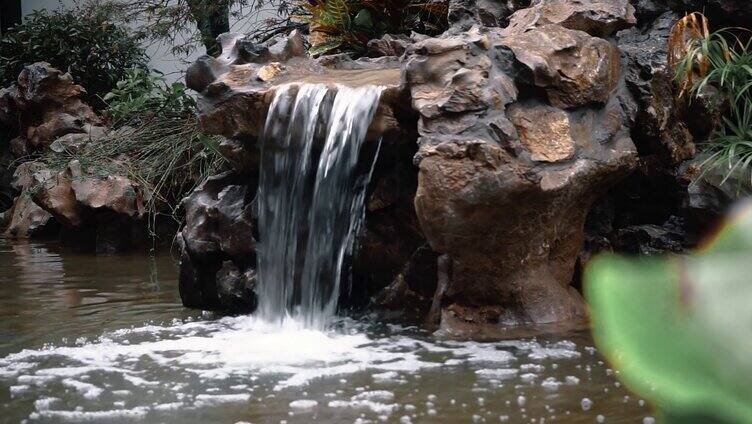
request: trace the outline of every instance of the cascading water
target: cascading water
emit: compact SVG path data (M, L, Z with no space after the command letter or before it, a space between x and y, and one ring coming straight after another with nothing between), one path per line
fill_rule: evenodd
M289 315L296 318L309 328L323 328L336 311L344 260L352 248L355 235L364 216L364 197L372 168L359 172L358 161L366 133L376 111L383 87L369 86L355 88L317 84L289 84L278 88L268 113L263 136L258 202L260 243L258 247L259 313L263 319L279 322ZM317 135L323 132L325 141L316 167L312 166Z

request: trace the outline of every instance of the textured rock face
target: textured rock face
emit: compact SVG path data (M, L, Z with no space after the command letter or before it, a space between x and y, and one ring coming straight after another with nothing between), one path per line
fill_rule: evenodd
M544 26L550 24L556 24L569 29L584 31L591 35L599 37L607 37L619 30L631 27L636 23L635 10L628 0L534 0L531 7L517 11L510 17L509 30L516 31L534 26Z
M590 36L582 31L570 30L558 25L547 25L540 27L536 27L523 32L509 31L502 46L511 48L517 61L526 66L532 74L532 84L545 89L552 105L563 108L578 107L592 102L605 103L618 84L620 67L618 51L615 46L606 40Z
M71 76L56 69L43 61L26 67L19 76L17 84L0 92L0 121L7 122L16 121L10 124L16 126L20 135L12 144L15 156L22 156L31 152L48 146L57 138L73 133L89 133L98 131L93 128L102 124L99 118L83 100L85 90L74 83Z
M696 151L693 136L685 123L684 108L681 102L677 101L673 84L673 71L667 68L667 43L670 30L677 17L673 12L667 12L659 17L648 27L642 30L634 29L618 33L617 40L626 72L626 85L632 99L622 99L635 113L633 124L636 142L642 154L657 154L664 160L675 165L693 157Z
M189 307L240 311L255 309L255 296L253 289L255 282L255 242L253 235L252 199L255 193L237 178L227 173L209 179L184 200L187 224L178 235L178 241L182 248L180 282L180 291L184 304Z
M450 0L448 18L450 29L440 36L386 37L370 42L366 59L353 60L343 54L312 59L302 55L302 36L296 33L260 47L238 36L224 36L226 54L217 60L205 58L195 64L190 79L202 93L202 121L207 130L229 137L223 148L236 164L234 171L203 190L211 201L186 200L187 204L218 203L224 188L254 193L258 168L258 138L275 86L294 81L306 82L387 85L368 138L372 142L384 134L382 149L368 192L366 220L353 259L353 292L372 298L377 309L399 311L452 334L476 334L480 330L579 322L586 316L582 300L571 284L592 253L610 249L646 254L681 250L695 242L690 228L710 222L702 212L721 210L730 197L710 178L697 185L688 185L694 172L695 141L706 138L718 112L710 102L701 101L689 108L677 101L666 59L666 38L678 12L694 9L691 1L611 0ZM183 234L184 301L195 307L238 308L237 300L246 295L245 308L253 308L254 262L250 235L244 242L250 250L239 257L220 245L210 208L197 208L203 212L189 215ZM732 10L735 0L708 2L711 10ZM253 201L246 197L232 208L247 208ZM247 228L251 235L255 219L249 211ZM189 246L192 238L200 241L201 248Z
M5 236L11 238L27 238L48 235L55 232L58 226L54 220L52 215L40 207L32 200L31 191L34 181L33 174L40 169L39 164L32 162L26 162L17 167L14 173L11 185L13 189L20 193L15 199L7 215L8 219Z
M274 86L291 81L355 84L380 83L387 86L368 138L384 134L384 148L369 189L365 227L359 237L353 265L354 290L370 295L383 288L375 303L381 308L409 311L412 316L451 332L465 332L470 325L512 326L582 321L585 317L583 300L570 284L584 238L583 227L591 204L635 167L638 154L628 132L635 116L620 102L625 90L620 50L604 37L635 24L634 10L627 1L541 1L512 15L513 26L501 29L486 13L493 8L515 9L511 3L452 1L448 17L455 25L443 36L375 39L368 48L374 58L354 61L339 55L314 60L298 55L298 33L265 46L252 45L235 36L224 36L225 53L217 60L201 59L189 73L192 86L202 91L202 122L207 130L230 137L226 147L239 164L233 173L211 181L186 200L188 214L182 235L183 253L181 284L185 304L196 307L235 308L231 300L255 285L251 205L258 164L255 149ZM221 244L233 239L220 222L244 222L237 231L245 235L243 254ZM253 299L242 306L253 308Z
M143 233L141 224L144 216L144 202L141 189L137 184L122 176L99 177L85 173L77 161L71 161L65 170L58 172L53 171L36 162L27 162L17 169L16 187L21 193L16 202L13 210L24 210L29 211L17 217L15 212L8 230L14 237L28 237L36 235L26 223L30 212L42 226L42 217L46 219L44 227L60 228L62 238L66 241L95 246L96 250L101 252L120 251L129 249Z
M24 238L56 234L62 225L70 235L85 236L96 241L98 250L111 250L122 244L119 239L128 239L128 233L119 234L115 229L107 237L102 219L91 219L96 216L101 217L103 211L110 211L119 223L115 227L121 229L126 224L120 216L139 219L142 212L134 212L140 208L136 186L122 177L112 177L105 179L72 175L75 164L64 176L43 168L39 163L23 163L16 171L12 187L16 194L6 233L9 237ZM9 143L11 156L18 158L42 152L49 148L55 152L75 151L93 139L102 136L106 131L97 115L83 100L85 90L74 83L70 75L53 68L48 63L37 63L24 68L15 85L0 91L0 124L7 134L19 134Z

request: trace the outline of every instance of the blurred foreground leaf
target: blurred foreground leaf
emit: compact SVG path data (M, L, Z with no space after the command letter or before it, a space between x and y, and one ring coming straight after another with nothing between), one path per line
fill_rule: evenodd
M613 255L603 256L594 260L585 274L585 291L590 305L595 339L601 349L620 372L620 376L631 389L651 400L663 414L664 423L752 423L752 204L748 203L736 211L718 234L704 249L690 256L680 257L629 259Z

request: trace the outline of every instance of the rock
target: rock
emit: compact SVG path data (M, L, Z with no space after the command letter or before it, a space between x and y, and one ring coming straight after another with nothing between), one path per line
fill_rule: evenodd
M686 232L682 227L682 223L674 219L661 226L651 224L647 224L628 227L618 230L613 244L613 248L620 252L645 255L665 254L669 252L678 253L684 252L687 246L686 237Z
M105 137L107 133L107 129L105 127L88 125L83 128L85 132L77 133L70 133L54 140L49 146L50 150L56 153L62 153L66 152L74 154L80 152L90 141L101 139Z
M628 2L573 1L564 12L555 8L556 2L535 2L529 10L545 11L545 19L520 30L497 28L488 12L512 6L489 0L452 0L449 5L450 30L437 37L412 36L403 53L387 39L372 41L372 55L389 55L355 60L346 55L332 55L313 60L302 55L278 60L272 43L252 44L240 37L226 36L223 56L201 67L221 70L203 90L201 98L201 121L206 131L228 137L224 147L237 159L234 172L211 179L185 200L187 216L181 235L181 296L187 306L211 309L238 309L239 304L221 298L221 292L246 293L229 299L247 298L244 307L252 308L256 301L248 293L255 263L251 200L257 184L259 134L276 85L294 81L330 84L380 84L386 86L365 143L368 147L381 138L381 150L368 191L366 218L352 257L353 293L362 300L377 293L375 307L400 311L452 334L469 334L479 326L507 327L560 323L583 324L586 313L582 298L570 284L585 236L584 227L591 205L638 166L637 152L629 133L641 106L624 84L619 49L603 37L635 23ZM272 61L287 69L267 82L256 79L257 71Z
M386 34L379 39L370 40L367 45L367 55L373 58L385 56L401 56L405 51L410 41L408 37L404 36Z
M677 95L673 80L673 70L667 68L667 45L670 29L677 17L670 12L660 16L652 25L643 30L633 29L619 33L617 39L626 71L626 86L637 103L636 112L632 125L632 136L641 152L656 152L668 163L675 166L694 156L696 150L693 136L688 129L683 112L684 108L682 103L676 100Z
M63 242L87 246L92 245L100 252L113 252L131 249L143 237L145 208L142 190L139 185L125 177L116 175L104 176L93 175L83 170L76 160L70 162L66 168L60 171L49 169L41 164L31 164L27 166L32 169L32 186L29 191L32 201L52 216L61 226L61 237Z
M468 324L524 325L582 321L585 312L581 297L569 285L583 237L583 226L590 205L613 184L628 174L636 164L636 152L625 127L614 92L619 80L618 54L614 46L604 40L555 25L547 25L522 34L476 30L425 40L409 48L405 74L413 96L413 106L419 113L419 150L414 160L420 169L414 207L432 250L447 256L447 286L438 300L442 327L446 331ZM536 85L546 88L552 107L539 98L518 100L526 77L520 66L534 74ZM510 49L521 66L503 52ZM560 74L579 77L562 80ZM526 97L536 93L525 88Z
M14 172L12 181L11 182L11 187L20 192L30 188L35 183L34 174L44 169L42 163L30 161L32 162L25 162L17 166Z
M180 269L180 293L184 304L189 307L205 309L240 310L254 310L256 301L253 292L255 281L255 241L253 237L252 199L256 191L241 183L243 179L229 173L225 173L208 179L183 201L186 213L186 224L178 235L182 253Z
M578 107L593 102L605 103L618 84L620 71L619 53L616 47L608 41L590 36L584 32L567 29L557 25L545 25L523 33L509 32L502 42L512 50L517 60L531 71L534 85L545 89L552 105L562 108Z
M752 196L752 185L748 171L737 169L729 175L729 170L722 167L715 167L701 166L707 159L707 154L703 154L690 161L683 163L679 169L679 178L686 186L686 195L682 200L681 208L690 224L702 229L711 229L718 226L720 221L730 210L733 205L740 199Z
M510 17L508 30L516 32L526 31L533 27L540 27L551 24L556 24L569 29L583 31L593 36L605 38L620 30L629 28L636 23L635 10L628 0L534 0L531 7L517 11Z
M522 144L531 155L531 159L535 161L556 162L563 161L571 158L575 152L575 143L570 133L571 129L568 113L550 106L538 105L529 108L517 104L509 109L509 117L515 126Z
M255 295L256 275L254 269L250 268L241 274L235 265L230 261L224 261L217 274L217 294L219 303L225 308L231 310L253 310L257 307L253 302Z
M144 216L145 210L142 193L140 187L126 177L118 176L99 177L84 173L78 161L71 161L66 169L56 173L46 169L38 170L34 175L35 182L38 186L34 194L34 199L38 204L51 213L66 226L72 227L85 226L90 213L101 211L107 211L134 219L140 219Z
M429 247L425 245L418 248L413 254L400 272L394 279L392 283L378 294L373 303L378 309L396 311L405 318L420 322L424 320L431 306L437 288L438 268L438 254Z
M58 227L51 214L47 212L34 203L29 193L25 191L16 198L12 207L9 211L7 228L4 235L9 238L17 238L21 239L51 235L55 233Z
M477 0L478 14L478 18L483 25L489 27L504 27L508 26L509 17L516 11L530 6L530 0Z
M32 195L34 202L45 210L53 215L58 222L67 227L81 227L84 221L83 212L80 208L76 200L76 196L71 184L71 176L67 169L60 172L56 172L44 168L34 173L34 181L36 188Z
M277 62L273 62L263 66L258 70L257 74L257 78L262 81L267 82L274 78L278 75L284 71L284 66Z
M459 30L468 30L475 24L480 21L480 17L478 15L476 0L450 0L448 4L448 9L447 18L450 25L450 29Z
M215 58L208 55L204 55L195 61L186 71L186 86L191 89L200 92L204 91L210 84L216 80L218 75L221 71L215 67Z
M57 139L61 139L55 147L62 149L62 145L76 136L65 137L72 134L84 134L90 136L97 136L103 132L100 119L83 100L86 94L85 90L74 83L71 76L53 68L48 63L40 62L25 67L19 76L16 84L0 91L0 136L9 138L13 137L8 144L8 153L0 152L0 157L8 154L13 158L24 158L42 152ZM33 194L23 187L29 186L30 173L22 170L24 181L14 183L16 192L22 193L16 200L9 230L15 237L27 237L46 236L59 225L31 199ZM0 196L4 197L6 189L2 186L8 182L7 176L12 172L12 166L9 171L0 173Z
M26 143L25 150L28 152L48 146L56 139L71 133L87 133L89 128L101 124L100 119L83 100L86 93L82 87L75 84L70 74L64 73L43 62L39 62L25 67L18 79L17 88L0 96L0 110L13 110L18 120L18 127L22 140Z

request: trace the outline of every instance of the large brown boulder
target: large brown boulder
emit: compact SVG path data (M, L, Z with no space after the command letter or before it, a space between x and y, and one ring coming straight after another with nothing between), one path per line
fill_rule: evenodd
M503 45L511 49L515 56L532 74L532 84L545 89L552 105L563 108L578 107L593 102L605 103L618 84L620 75L619 52L615 45L603 39L590 36L585 32L568 29L558 25L552 24L534 28L524 32L508 31Z
M6 229L4 234L6 237L23 239L53 234L59 226L51 214L43 209L32 200L32 190L34 183L34 173L42 169L39 163L33 162L26 162L16 167L11 185L16 192L20 193L14 200L12 207L7 213L8 220Z
M61 224L64 238L77 243L94 244L97 251L118 251L130 249L143 235L143 220L145 213L145 203L143 191L139 185L126 177L116 175L102 176L83 170L79 162L74 160L69 163L65 169L58 171L39 165L32 175L33 183L30 193L34 203L53 216L55 221Z
M208 179L183 201L186 214L186 224L177 237L181 250L180 275L180 293L184 304L189 307L206 309L237 310L254 310L256 303L254 290L255 282L255 247L252 202L256 189L243 184L241 179L227 173Z
M449 331L462 327L461 323L520 325L582 320L586 314L578 292L569 287L576 257L583 239L583 225L591 203L635 166L636 154L614 95L619 73L618 53L611 44L583 33L549 25L520 34L475 30L415 44L408 52L406 75L412 91L414 108L421 114L419 148L416 160L420 170L415 205L422 228L433 250L446 255L449 262L449 281L440 299L442 327ZM563 89L569 96L549 91L550 106L542 99L530 99L523 66L549 76L550 55L557 56L554 63L575 63L579 49L594 51L603 44L605 53L575 81L590 90ZM500 51L504 60L490 61Z
M451 0L449 7L450 30L440 36L377 40L371 44L374 57L380 52L386 57L353 60L339 54L314 60L302 55L276 53L298 50L269 45L296 46L295 38L255 46L236 36L224 36L224 54L217 59L203 58L191 70L192 86L201 91L201 119L205 129L232 139L231 149L239 164L232 173L208 184L186 200L188 215L181 239L183 246L181 281L184 303L190 306L218 308L224 306L220 294L228 281L242 293L256 282L250 253L238 256L222 245L223 219L249 207L249 200L229 201L230 193L254 193L259 159L253 154L276 86L292 82L357 85L378 84L387 86L365 144L383 138L382 150L368 192L366 221L358 237L353 263L354 291L370 294L382 289L374 304L381 308L403 310L448 332L467 333L482 327L499 328L560 323L581 324L587 316L580 294L570 285L584 236L585 219L593 202L634 169L638 156L629 131L635 115L621 101L626 90L619 49L603 37L634 24L633 10L627 1L539 1L513 16L519 25L504 29L484 20L482 10L497 7L490 1ZM253 224L248 222L242 246L253 250ZM534 14L540 19L521 22Z
M48 146L57 138L73 133L90 133L97 130L93 128L101 125L101 120L89 105L84 102L85 90L74 83L71 75L56 69L43 61L25 67L19 76L16 85L0 91L0 122L13 122L21 136L14 142L15 153L20 156Z
M524 30L534 26L544 26L550 24L556 24L569 29L584 31L591 35L599 37L607 37L619 30L628 28L636 24L635 11L629 0L534 0L531 7L517 11L510 18L509 29L515 31Z

